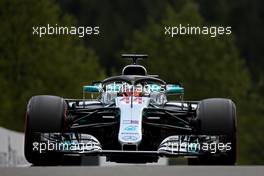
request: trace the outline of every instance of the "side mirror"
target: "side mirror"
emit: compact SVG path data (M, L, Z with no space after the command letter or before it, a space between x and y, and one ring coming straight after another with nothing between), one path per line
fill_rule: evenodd
M102 82L100 81L93 81L91 85L93 86L97 86L101 87L102 86Z
M86 85L88 86L83 86L83 91L87 93L91 93L100 92L100 88L101 90L100 86L96 85Z
M166 89L166 93L169 94L183 94L184 92L184 88L177 84L167 84Z

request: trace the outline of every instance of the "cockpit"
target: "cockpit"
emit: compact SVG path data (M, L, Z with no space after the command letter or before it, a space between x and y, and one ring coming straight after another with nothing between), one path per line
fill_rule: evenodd
M87 92L92 94L98 92L99 94L99 101L105 104L110 104L114 103L116 97L149 97L152 104L161 105L167 102L167 98L166 95L174 94L179 95L182 97L184 90L179 84L168 84L161 79L159 79L157 75L148 75L147 71L145 67L137 64L137 60L140 60L147 57L147 55L135 54L126 54L122 55L123 58L132 59L132 64L125 66L122 71L122 74L118 76L109 77L98 84L94 84L90 86L83 86L83 95Z
M159 82L147 81L138 82L135 84L128 83L123 81L116 81L104 85L103 90L104 90L101 95L101 101L107 104L111 103L109 102L114 102L115 97L149 97L151 102L154 104L162 104L166 102L166 94L165 96L166 88L164 83L164 85Z

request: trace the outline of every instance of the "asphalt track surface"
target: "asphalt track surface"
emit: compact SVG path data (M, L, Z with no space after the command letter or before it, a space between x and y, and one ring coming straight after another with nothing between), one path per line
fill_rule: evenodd
M158 166L140 165L116 166L105 166L101 167L97 166L96 167L92 166L62 167L28 167L4 168L0 168L0 175L3 176L76 176L80 175L93 176L168 176L166 175L175 176L264 176L264 166Z

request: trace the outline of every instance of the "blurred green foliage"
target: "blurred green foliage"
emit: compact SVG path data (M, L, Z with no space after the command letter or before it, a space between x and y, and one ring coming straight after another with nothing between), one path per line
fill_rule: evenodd
M93 50L85 47L80 40L71 36L46 36L41 38L32 35L32 27L50 24L75 25L74 21L70 16L62 14L60 8L51 1L42 0L38 1L25 0L21 1L11 1L5 0L0 3L1 14L0 19L1 23L0 34L0 91L1 89L0 99L2 103L0 112L1 126L3 126L18 130L23 129L24 117L27 102L30 97L37 94L52 94L60 96L64 96L73 98L81 97L82 85L89 83L94 79L99 79L104 77L104 70L98 64L98 58Z
M21 131L23 127L23 116L28 98L36 94L53 94L66 97L80 97L81 91L81 86L88 83L92 80L100 80L107 75L118 74L125 62L119 58L122 52L144 53L149 54L149 59L142 63L147 66L149 74L158 74L167 81L181 81L186 89L186 100L198 100L211 97L224 97L233 99L237 106L239 130L239 164L264 164L264 141L262 137L264 126L264 95L263 44L264 36L263 32L264 28L263 13L264 1L236 0L231 2L227 0L175 0L151 0L135 0L131 1L117 0L113 1L103 0L61 0L57 1L51 0L41 0L37 1L29 0L16 1L2 0L0 4L0 18L1 22L0 33L0 98L1 102L0 125ZM32 27L49 24L58 24L64 26L76 25L89 26L100 26L100 37L87 37L83 40L73 36L45 36L41 38L32 35ZM164 35L164 26L171 25L171 26L180 24L190 24L194 26L212 25L217 26L232 26L232 35L213 38L206 36L179 36L172 38Z
M241 97L245 97L249 88L250 80L248 72L243 59L239 56L239 52L234 45L232 38L228 37L211 38L203 35L191 36L177 36L173 38L166 36L161 36L164 32L164 26L177 26L177 24L191 24L195 26L203 26L204 22L198 11L197 5L193 3L187 3L181 10L176 13L171 7L167 8L161 20L156 22L151 18L143 31L137 31L134 33L133 40L127 41L127 50L134 52L141 53L143 52L150 53L150 57L146 64L149 71L153 74L157 73L163 78L170 82L181 81L185 87L187 99L199 100L204 98L213 97L226 97L238 101Z

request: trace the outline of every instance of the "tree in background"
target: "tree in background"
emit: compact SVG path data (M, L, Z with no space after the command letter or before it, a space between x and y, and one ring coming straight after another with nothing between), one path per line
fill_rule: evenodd
M199 7L199 11L207 23L213 25L232 26L232 32L236 38L235 43L238 48L240 53L246 61L247 66L249 69L252 82L251 88L253 92L257 92L255 97L261 97L257 99L262 108L264 105L263 96L264 78L263 68L264 63L262 58L263 56L263 44L264 37L263 32L264 26L263 13L264 1L260 0L253 1L249 0L236 0L232 1L224 0L217 0L213 1L209 0L199 0L195 1L191 0L176 0L178 1L166 0L161 1L159 0L138 0L128 1L118 0L114 1L100 0L101 1L93 0L59 0L63 10L76 16L80 25L100 25L102 30L102 38L98 39L96 38L91 40L88 38L85 43L96 50L100 57L100 62L105 66L109 73L113 68L118 70L121 66L118 59L119 55L117 52L124 48L124 41L129 40L134 30L140 30L144 28L148 17L158 21L162 18L162 15L169 4L172 7L174 11L179 11L183 5L189 2L195 2ZM262 109L262 115L264 110Z
M174 38L164 34L164 26L178 26L178 24L190 24L193 26L203 26L204 22L202 18L199 14L197 6L192 3L188 3L179 11L176 13L169 5L162 20L157 22L150 19L150 21L144 30L135 32L132 41L127 41L127 47L130 51L142 53L149 53L150 57L147 63L150 73L159 73L160 76L170 82L177 80L183 83L186 89L186 96L189 98L198 100L203 98L212 97L228 97L237 100L245 96L250 85L249 74L244 64L243 60L239 55L238 51L234 45L233 40L231 36L221 36L214 38L208 37L210 36L198 35L174 36Z
M0 91L1 89L0 99L2 103L0 114L0 125L18 130L22 129L24 121L24 115L28 99L32 96L38 94L52 94L60 96L77 97L81 96L82 85L89 82L94 79L99 79L103 77L104 73L103 69L98 64L98 58L93 50L84 47L82 42L77 37L71 36L47 36L39 37L32 34L32 26L47 26L47 24L55 25L56 24L66 26L75 25L74 19L68 15L62 14L60 8L52 1L41 0L39 1L26 0L20 1L11 1L5 0L0 2L0 7L1 11L0 20L2 24L0 30Z
M135 0L131 1L117 0L113 1L105 0L60 0L60 3L64 11L73 15L78 19L78 24L87 26L92 25L96 25L100 26L101 32L100 38L94 38L85 40L86 45L95 49L99 55L101 64L106 68L109 75L110 75L112 69L119 70L122 66L119 61L120 54L117 52L124 47L124 41L130 38L135 29L140 29L144 28L147 21L147 17L150 16L154 19L160 19L161 15L164 11L166 5L172 3L175 7L180 8L186 0L179 0L175 1L165 0L162 1L158 0Z
M198 0L197 2L199 5L199 11L209 24L219 24L228 25L232 26L232 30L236 37L236 44L239 49L241 54L246 61L248 67L251 74L252 85L251 86L252 92L255 92L255 97L258 102L257 104L261 104L260 109L262 106L262 114L264 114L264 103L263 99L264 95L264 75L263 64L264 66L263 53L264 47L263 43L264 37L263 33L264 27L264 15L263 11L264 5L264 1L260 0L251 1L249 0L236 0L232 1L224 0L217 0L213 1L209 0Z
M123 48L125 40L129 39L134 30L141 30L145 25L149 16L154 20L159 20L161 17L167 5L170 5L174 11L179 11L185 3L192 2L196 3L199 7L199 11L207 23L214 25L232 26L232 31L236 38L235 43L246 62L249 69L252 82L251 89L254 89L254 92L258 92L258 96L264 97L263 89L264 85L264 74L262 68L264 64L262 57L263 57L263 44L264 37L263 32L264 26L263 13L264 1L260 0L253 1L249 0L236 0L232 1L224 0L217 0L213 1L209 0L199 0L195 1L191 0L176 0L178 1L166 0L161 1L159 0L138 0L128 1L118 0L114 1L100 0L101 1L93 0L59 0L63 10L76 16L80 25L100 25L102 30L102 38L86 39L85 43L96 50L100 57L100 62L107 68L109 74L112 68L116 69L121 66L118 59L115 59L120 55L115 53ZM260 104L264 105L263 100Z

